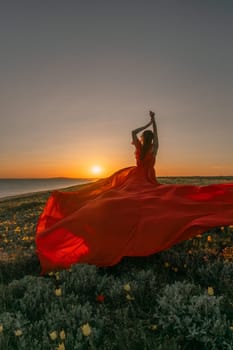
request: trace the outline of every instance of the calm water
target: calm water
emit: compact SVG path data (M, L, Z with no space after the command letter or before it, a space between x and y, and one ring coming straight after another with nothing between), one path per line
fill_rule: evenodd
M0 179L0 198L24 194L32 192L36 192L48 190L59 189L63 188L83 184L91 181L87 179L75 179L57 178L51 179Z

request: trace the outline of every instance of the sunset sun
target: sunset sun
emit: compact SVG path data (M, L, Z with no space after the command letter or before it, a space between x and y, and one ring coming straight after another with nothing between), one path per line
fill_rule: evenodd
M93 165L91 168L92 175L93 174L97 175L100 174L102 171L102 167L98 165Z

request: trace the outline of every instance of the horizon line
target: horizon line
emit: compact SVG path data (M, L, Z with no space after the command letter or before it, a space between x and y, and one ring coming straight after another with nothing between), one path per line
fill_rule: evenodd
M23 179L21 180L36 179L57 179L61 179L80 180L88 180L103 179L109 177L68 177L59 176L55 177L0 177L0 180L7 180L9 179L16 180ZM190 177L194 178L203 177L210 177L214 178L221 177L233 177L233 175L163 175L159 176L156 176L156 178L163 178L170 177L168 178L174 177L172 178L178 177L185 178Z

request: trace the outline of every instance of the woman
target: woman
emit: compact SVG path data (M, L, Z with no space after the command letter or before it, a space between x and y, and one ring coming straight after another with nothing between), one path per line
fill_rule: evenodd
M157 126L155 120L155 113L151 111L149 113L151 118L150 122L144 126L136 129L132 131L132 144L134 144L136 148L135 157L136 157L137 169L134 170L140 171L140 166L144 169L147 180L153 182L151 183L157 182L155 175L154 165L156 156L158 151L158 145L159 145L158 141ZM138 139L137 134L145 129L141 136L140 140ZM153 127L153 132L150 130L145 130L152 125Z
M87 263L99 266L110 266L116 264L125 256L146 256L168 248L179 242L205 232L214 227L233 224L233 184L223 184L204 186L161 184L156 180L154 167L158 146L157 128L154 113L150 111L150 123L131 132L134 145L137 165L119 170L111 176L102 180L83 186L78 192L66 192L54 191L48 200L38 222L36 236L37 249L43 273L58 269L67 268L76 263ZM136 137L140 131L144 131L140 140ZM145 130L152 125L153 131Z

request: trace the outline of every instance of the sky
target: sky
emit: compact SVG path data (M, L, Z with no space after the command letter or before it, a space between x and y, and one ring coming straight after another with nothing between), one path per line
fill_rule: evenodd
M1 2L0 19L0 36L1 48L0 73L0 178L57 177L89 177L96 176L91 169L96 164L102 168L101 176L107 176L119 169L135 164L134 149L131 143L131 131L149 122L149 110L155 111L159 137L159 149L156 161L156 176L222 176L233 175L233 101L232 97L233 85L233 2L228 0L169 0L116 0L33 0L6 0Z

